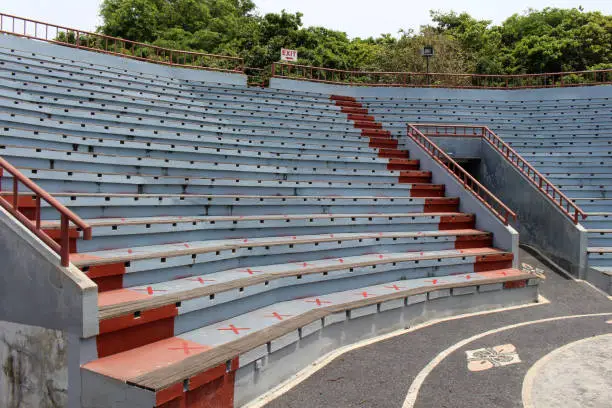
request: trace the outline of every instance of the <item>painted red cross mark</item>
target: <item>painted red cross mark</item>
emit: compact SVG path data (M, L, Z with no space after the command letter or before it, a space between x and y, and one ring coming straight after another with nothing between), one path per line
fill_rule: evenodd
M340 258L338 259L339 263L344 263L344 259L342 258Z
M185 248L190 248L190 245L186 243L184 245Z
M290 237L293 239L291 240L295 240L298 238L295 236Z
M308 262L304 262L300 265L304 268L305 268L312 265L313 264L306 263Z
M444 282L437 279L431 279L433 280L429 280L425 282L430 282L434 285L435 285L439 284L444 283Z
M205 350L209 348L204 346L198 347L191 346L191 348L186 341L182 341L182 346L180 347L171 347L167 349L172 350L183 350L185 355L189 355L191 350Z
M380 255L379 253L378 258L382 260L383 258L384 260L384 257L381 253Z
M509 274L505 271L498 271L497 274L505 276L506 276Z
M232 324L229 324L227 328L220 328L216 330L223 331L231 331L237 335L241 334L240 333L240 330L250 330L250 328L239 328Z
M472 278L471 275L469 275L469 274L465 276L465 279L470 280Z
M279 314L278 312L274 312L270 315L266 315L265 317L273 317L277 319L282 321L284 317L289 317L293 315L287 315Z
M215 282L215 280L213 279L204 279L201 277L197 277L199 278L187 279L190 281L198 282L202 284L205 284L207 282Z
M315 303L318 305L316 306L321 306L323 304L330 304L333 302L327 301L323 301L318 298L317 298L313 300L306 300L307 303Z
M369 293L365 291L360 293L357 295L363 296L361 297L367 298L371 296L377 296L374 294Z
M132 290L139 291L146 291L149 295L153 295L156 292L165 292L168 290L164 290L154 289L150 286L146 287L148 288L135 288Z
M404 289L404 287L399 287L399 286L395 284L391 286L385 286L385 288L397 290L396 291L402 290L400 289Z
M243 243L248 243L248 239L243 239Z
M336 236L333 234L329 234L330 238L334 238Z
M239 272L248 273L249 275L253 275L255 273L263 272L258 270L253 270L249 268L247 268L247 269L239 271Z

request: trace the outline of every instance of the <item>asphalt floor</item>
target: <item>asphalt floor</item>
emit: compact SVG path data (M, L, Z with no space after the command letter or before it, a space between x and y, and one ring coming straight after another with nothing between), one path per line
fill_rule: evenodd
M487 331L502 329L456 348L428 373L419 389L414 406L418 408L502 408L523 407L521 392L525 374L534 363L550 352L571 342L612 332L612 301L605 295L584 282L573 281L559 274L525 250L521 250L520 261L545 270L546 279L540 285L540 294L551 303L441 322L345 353L284 394L267 404L266 408L304 408L331 407L335 408L370 407L399 408L403 406L408 390L419 373L440 353L459 342ZM521 362L478 371L470 371L466 351L498 346L512 343ZM609 315L573 318L540 322L535 321L564 316L603 314ZM507 326L527 322L535 322L519 327L503 329Z

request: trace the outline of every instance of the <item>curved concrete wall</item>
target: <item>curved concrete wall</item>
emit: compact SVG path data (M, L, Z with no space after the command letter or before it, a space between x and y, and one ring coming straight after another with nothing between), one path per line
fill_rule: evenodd
M422 88L397 88L335 85L304 81L278 78L272 78L270 82L270 88L284 90L289 90L360 97L403 98L439 98L500 100L517 101L583 98L601 98L612 97L612 85L577 87L529 89L503 90L475 89Z
M136 72L175 79L244 86L247 84L247 78L245 74L200 70L176 67L135 60L123 57L71 48L9 35L0 35L0 48L17 49L24 51L62 58L72 61L86 61L93 64Z

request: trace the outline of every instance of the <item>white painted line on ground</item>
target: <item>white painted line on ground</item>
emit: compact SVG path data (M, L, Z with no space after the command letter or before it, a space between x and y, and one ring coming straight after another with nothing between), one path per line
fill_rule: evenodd
M532 399L534 382L538 374L544 365L559 354L562 353L569 348L582 343L590 342L597 339L612 336L608 334L591 337L569 343L550 352L537 361L528 371L523 381L522 394L523 408L536 408ZM611 320L606 323L612 322Z
M506 326L481 333L465 339L451 346L439 354L424 367L414 380L409 389L402 408L413 408L416 402L419 390L427 377L444 359L457 350L472 342L490 335L504 331L525 326L561 320L566 320L587 317L608 316L612 315L612 313L601 313L597 314L591 314L564 316L550 318L524 322Z
M350 351L357 349L385 340L408 333L413 332L444 322L507 311L549 304L549 300L540 295L537 303L533 303L489 310L458 315L429 321L410 328L398 330L393 332L368 339L339 348L319 358L309 366L292 376L288 379L250 402L242 406L242 408L261 408L275 399L284 394L308 378L340 356Z
M576 282L583 283L589 286L593 289L609 299L610 300L612 300L612 295L609 295L605 292L599 288L595 286L590 282L585 280L576 279Z

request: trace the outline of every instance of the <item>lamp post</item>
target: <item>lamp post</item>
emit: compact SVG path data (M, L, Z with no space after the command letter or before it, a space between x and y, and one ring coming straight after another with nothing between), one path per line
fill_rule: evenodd
M420 53L426 58L426 73L427 83L428 87L430 85L429 66L429 62L430 58L434 55L434 50L433 46L429 45L425 45Z

